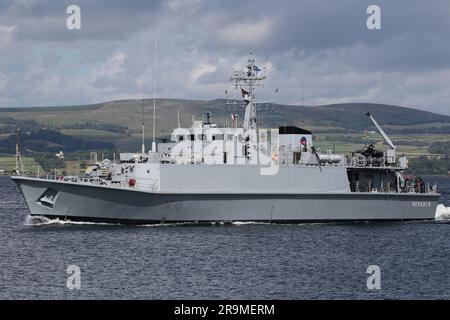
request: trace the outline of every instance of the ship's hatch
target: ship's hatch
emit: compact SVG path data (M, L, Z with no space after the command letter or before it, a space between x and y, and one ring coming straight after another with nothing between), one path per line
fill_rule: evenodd
M53 189L49 188L47 188L45 192L40 196L37 202L37 203L49 208L53 208L59 192Z

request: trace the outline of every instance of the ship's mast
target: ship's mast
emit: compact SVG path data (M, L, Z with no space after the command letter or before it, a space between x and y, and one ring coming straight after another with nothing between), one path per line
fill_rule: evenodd
M156 65L157 45L157 39L155 39L154 48L153 72L153 130L152 134L153 138L152 145L152 152L156 152L156 124Z
M245 130L252 129L256 129L256 103L254 90L256 86L261 86L265 77L261 69L255 64L255 60L251 53L246 68L244 71L235 71L233 75L230 80L234 81L236 89L240 88L243 97L245 102L245 110L244 123L243 125Z
M23 170L23 165L21 156L20 151L20 129L17 129L16 138L16 153L15 170L17 175L21 175Z
M145 122L144 113L145 105L144 94L143 92L142 103L142 140L141 153L144 154L145 154Z

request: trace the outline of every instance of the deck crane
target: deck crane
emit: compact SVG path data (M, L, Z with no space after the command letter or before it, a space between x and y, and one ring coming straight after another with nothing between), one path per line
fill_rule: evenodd
M389 164L395 164L396 160L396 147L392 141L387 135L381 127L369 112L367 114L366 112L366 117L370 119L381 135L386 143L388 144L390 148L385 151L385 155L386 163Z

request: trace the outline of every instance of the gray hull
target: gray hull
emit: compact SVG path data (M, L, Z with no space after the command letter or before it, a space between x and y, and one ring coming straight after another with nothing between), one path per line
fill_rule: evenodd
M22 193L29 208L31 215L64 218L72 220L118 222L136 224L145 223L178 222L241 221L299 222L304 221L388 220L421 220L434 219L439 194L355 193L350 192L332 193L297 193L285 194L263 193L247 194L237 193L186 193L148 192L118 189L110 187L19 177L11 177ZM42 200L47 193L53 198L48 203Z

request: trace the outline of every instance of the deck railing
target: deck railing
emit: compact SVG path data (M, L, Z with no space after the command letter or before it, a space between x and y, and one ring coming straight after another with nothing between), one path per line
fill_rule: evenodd
M40 180L59 181L78 183L82 184L99 185L109 186L113 187L135 189L147 191L157 191L158 187L158 179L138 178L134 186L130 185L128 180L109 180L104 178L98 177L87 177L79 173L85 171L74 171L75 175L64 175L55 173L42 173L38 171L34 172L28 171L21 172L20 176L38 179Z

